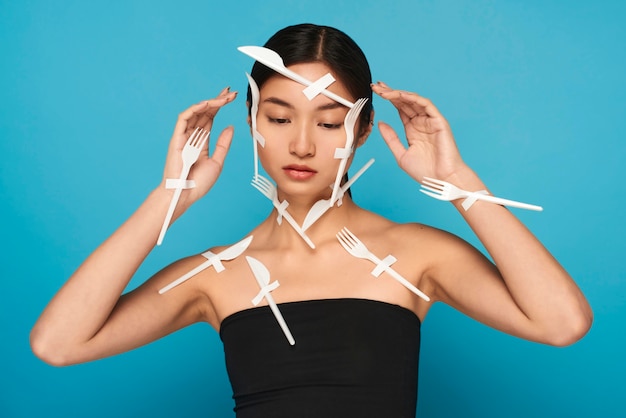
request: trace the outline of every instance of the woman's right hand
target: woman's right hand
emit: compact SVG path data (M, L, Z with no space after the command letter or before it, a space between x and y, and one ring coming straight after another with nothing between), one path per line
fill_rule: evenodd
M167 194L174 191L165 189L165 178L179 179L182 168L182 150L189 136L198 127L211 130L215 116L222 107L235 99L236 93L225 89L215 98L192 106L180 114L170 144L164 171L164 179L156 192L151 193L130 218L125 222L86 259L54 297L44 310L31 332L31 345L35 354L49 364L64 365L93 360L129 350L157 339L168 333L203 319L203 305L205 298L200 297L197 288L189 285L167 295L160 295L157 290L189 270L194 259L188 259L166 268L138 288L122 296L130 281L145 258L153 248L170 200ZM217 180L233 136L233 129L229 127L219 134L213 155L209 156L207 143L188 176L195 181L197 187L183 191L177 207L179 215L192 203L207 193Z
M219 110L225 105L235 100L238 92L232 92L226 87L217 97L191 106L179 115L169 146L162 182L159 187L164 190L166 179L179 179L183 165L182 158L182 151L185 144L196 128L202 128L211 132L214 119ZM222 131L217 140L213 154L209 155L209 141L205 144L197 161L192 167L187 180L194 180L196 187L183 190L177 207L186 209L210 190L217 180L222 169L225 158L230 146L233 135L233 127L229 126Z

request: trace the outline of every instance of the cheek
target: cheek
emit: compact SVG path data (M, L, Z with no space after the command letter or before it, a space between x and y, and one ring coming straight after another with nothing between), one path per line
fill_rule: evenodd
M334 159L335 154L336 150L341 149L340 153L347 152L342 150L346 147L346 136L345 132L342 128L341 130L336 132L334 130L332 133L325 135L324 140L325 147L323 147L325 151L329 157Z
M271 142L274 144L288 144L288 142L295 132L295 126L292 124L279 124L273 123L264 118L259 117L257 121L257 129L263 136L266 140L266 142Z
M259 163L265 170L269 174L273 177L273 170L281 166L287 162L289 158L289 148L287 142L273 136L265 136L265 147L258 145L258 151Z
M265 147L258 146L259 154L260 158L267 159L271 159L274 157L287 154L289 151L289 142L286 138L285 133L279 133L271 131L260 131L265 139Z

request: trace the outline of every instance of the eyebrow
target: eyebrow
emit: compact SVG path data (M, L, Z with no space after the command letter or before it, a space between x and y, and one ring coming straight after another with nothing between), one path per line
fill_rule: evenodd
M292 104L281 99L276 97L270 97L263 100L264 103L270 103L274 104L291 109L296 109ZM333 109L346 107L344 105L335 101L331 101L331 102L318 106L316 110L331 110Z

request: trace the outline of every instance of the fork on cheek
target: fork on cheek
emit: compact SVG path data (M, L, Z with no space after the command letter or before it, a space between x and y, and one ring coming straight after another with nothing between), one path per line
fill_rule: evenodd
M181 193L183 188L184 181L186 180L192 166L198 159L202 149L206 143L209 136L210 132L202 128L197 127L188 139L182 150L182 156L183 166L176 187L157 241L157 245L161 245L166 232L169 225Z
M353 150L354 132L354 128L360 114L368 99L366 98L360 98L355 102L353 107L348 112L344 120L344 126L346 134L346 141L345 148L337 148L336 153L338 152L342 153L341 157L336 154L335 158L339 158L341 159L334 185L329 205L331 207L335 204L340 187L340 183L349 157Z

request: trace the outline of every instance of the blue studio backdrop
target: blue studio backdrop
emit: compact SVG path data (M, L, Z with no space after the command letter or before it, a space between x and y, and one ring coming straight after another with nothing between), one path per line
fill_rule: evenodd
M197 324L132 352L82 365L55 369L34 357L28 343L30 329L49 299L91 251L120 225L159 182L170 135L179 112L192 103L215 96L225 85L244 93L252 60L235 49L241 45L260 45L280 27L305 21L335 26L350 34L368 55L375 79L431 98L449 120L463 156L497 195L540 204L546 209L541 213L514 210L573 276L592 304L596 320L587 337L571 347L555 348L524 341L486 327L439 303L431 310L423 326L418 413L419 417L626 417L626 382L624 321L626 312L625 223L622 216L626 193L622 164L626 149L626 51L626 2L451 0L352 1L318 0L237 2L211 1L88 1L2 0L0 6L0 200L2 242L0 296L1 324L0 417L155 417L190 416L233 417L233 403L218 335L207 325ZM131 283L130 289L175 259L240 239L270 212L270 204L249 185L252 173L252 143L246 123L245 99L242 95L219 114L214 131L234 124L235 138L220 181L210 193L172 226L163 245L154 250ZM353 188L356 202L398 222L421 222L450 231L481 247L452 205L422 196L418 185L400 170L376 130L357 154L354 168L375 156L376 162ZM376 118L401 128L393 107L375 97Z

